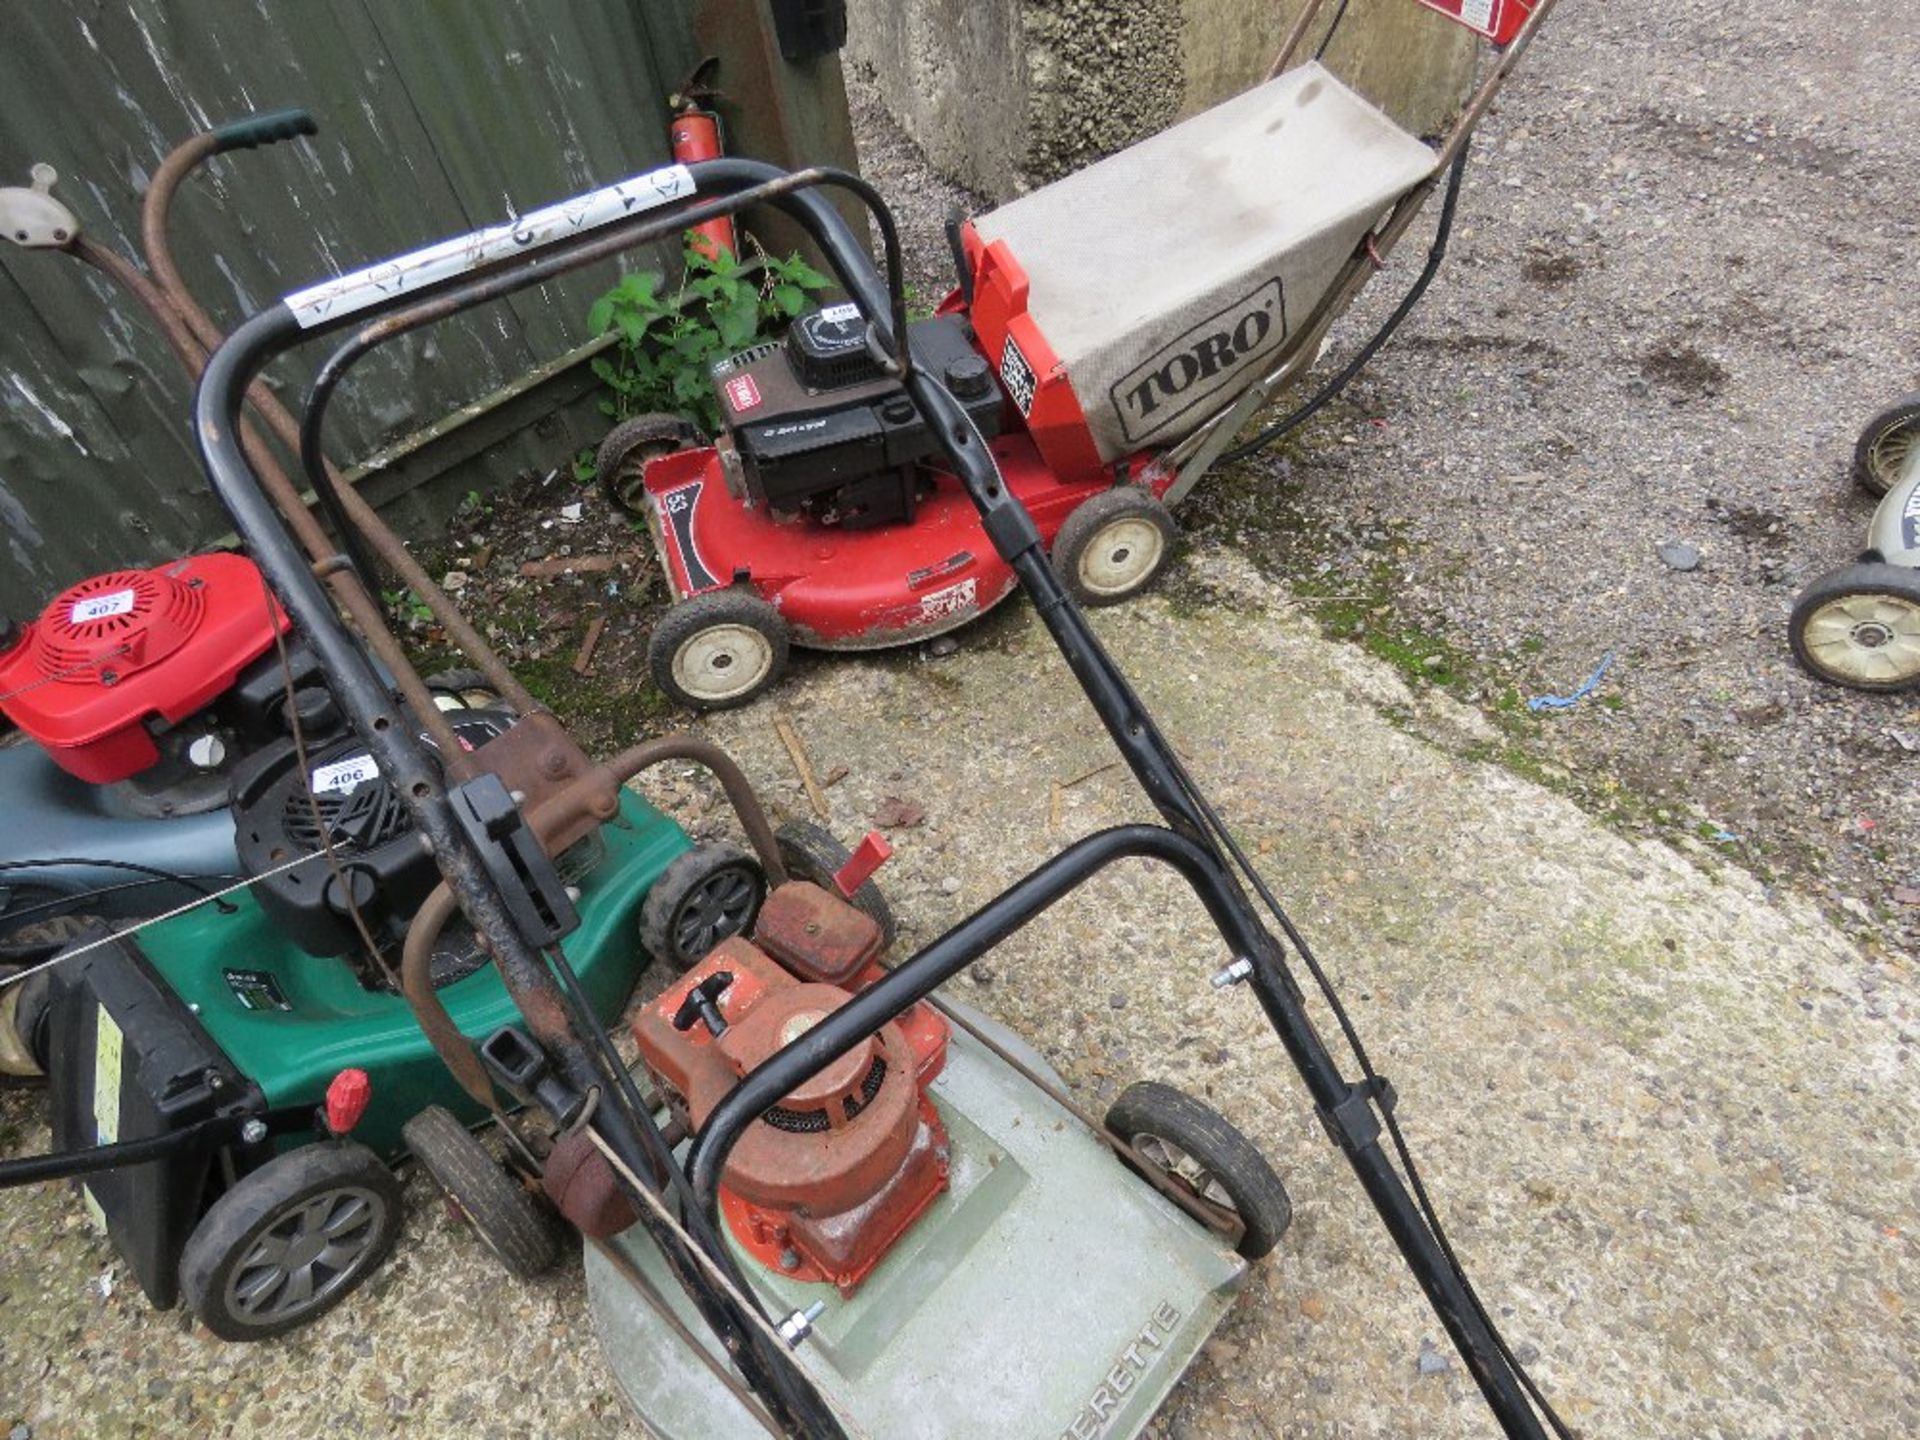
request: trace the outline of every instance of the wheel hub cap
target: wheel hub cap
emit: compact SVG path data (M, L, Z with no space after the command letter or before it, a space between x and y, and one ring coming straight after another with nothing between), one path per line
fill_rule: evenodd
M1920 605L1891 595L1867 593L1840 597L1817 609L1806 624L1806 645L1813 657L1832 671L1853 680L1884 683L1920 675Z
M675 680L687 693L707 702L723 701L745 693L761 681L773 664L773 649L766 637L746 625L722 624L700 632L686 641L675 655L673 666Z
M689 895L681 911L675 930L675 941L682 954L703 957L724 939L742 931L755 898L755 886L751 877L740 869L727 869L710 876Z
M278 1219L258 1236L227 1280L227 1308L237 1317L264 1325L310 1310L349 1283L381 1233L385 1204L377 1194L356 1186L321 1193Z
M1088 590L1103 595L1122 593L1141 583L1157 566L1165 546L1165 537L1158 527L1143 519L1130 517L1117 520L1099 531L1082 556L1080 565L1081 579Z

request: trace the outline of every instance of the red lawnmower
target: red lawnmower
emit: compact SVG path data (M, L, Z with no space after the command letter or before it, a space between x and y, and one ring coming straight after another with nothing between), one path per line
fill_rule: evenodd
M1548 0L1421 0L1505 48L1439 147L1425 145L1336 77L1317 58L1288 67L1325 0L1308 4L1264 84L1076 174L948 229L959 283L934 316L909 327L915 364L940 377L988 444L1010 490L1033 516L1063 583L1083 605L1115 604L1147 587L1164 569L1177 534L1170 510L1217 461L1249 454L1307 418L1344 386L1418 301L1445 251L1469 136L1552 3ZM947 463L939 440L849 304L803 315L785 336L722 361L711 374L723 427L711 441L680 417L647 414L621 422L599 447L598 470L613 502L648 521L675 602L656 629L648 654L655 681L677 701L709 709L744 704L779 679L792 644L831 651L888 648L934 637L991 610L1016 584ZM1446 205L1425 270L1380 332L1308 403L1237 450L1228 448L1246 421L1314 362L1326 335L1444 177Z

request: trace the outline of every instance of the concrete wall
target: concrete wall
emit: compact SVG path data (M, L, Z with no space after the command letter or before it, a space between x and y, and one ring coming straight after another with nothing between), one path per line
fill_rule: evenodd
M885 104L944 175L999 201L1104 156L1250 86L1263 76L1303 0L850 0L849 62L872 71ZM1452 115L1472 74L1473 36L1410 0L1355 0L1326 57L1329 64L1417 134L1439 129Z

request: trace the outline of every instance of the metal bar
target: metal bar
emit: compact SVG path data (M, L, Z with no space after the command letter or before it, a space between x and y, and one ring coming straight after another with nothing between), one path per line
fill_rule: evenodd
M1558 0L1540 0L1538 5L1500 56L1451 129L1437 156L1436 170L1446 170L1470 136L1554 7Z
M1365 1132L1367 1091L1347 1082L1319 1036L1285 967L1279 942L1265 927L1221 853L1176 755L1053 572L1030 514L1005 487L989 450L965 412L935 377L901 363L905 383L982 518L986 534L1026 588L1044 625L1168 828L1145 826L1102 834L1069 849L756 1069L715 1113L708 1134L726 1134L714 1121L725 1112L735 1133L794 1086L761 1076L771 1067L800 1068L788 1055L822 1048L821 1035L842 1037L839 1053L910 1003L918 986L938 984L1103 864L1124 854L1152 855L1182 871L1234 951L1250 961L1254 992L1327 1123L1508 1436L1545 1436L1485 1320L1374 1135ZM308 628L348 713L413 814L461 908L491 947L510 990L534 1025L554 1022L554 982L515 928L485 867L456 823L425 750L395 720L368 667L274 521L233 442L230 428L248 377L296 339L300 321L283 305L247 322L214 354L197 401L196 426L209 475L297 622ZM867 318L872 339L898 357L904 336L887 314L899 288L884 286L844 222L812 190L796 188L773 199L807 226ZM729 1349L783 1419L816 1418L823 1434L839 1428L817 1393L783 1357L769 1367L755 1336L733 1330ZM738 202L741 192L779 180L781 172L746 161L714 161L696 168ZM649 219L607 225L631 245L662 227L686 228L695 206L681 206ZM688 1161L696 1193L717 1195L719 1166L713 1142L704 1135ZM638 1158L638 1139L612 1106L597 1116L604 1137ZM563 1029L554 1036L561 1058L584 1078L594 1070L583 1045ZM724 1307L711 1287L689 1283L719 1333L729 1335ZM503 294L543 256L537 255L501 275ZM421 301L452 292L457 278L427 288ZM312 334L341 329L342 318L316 321ZM397 311L405 297L368 308ZM589 241L553 246L571 255Z
M1325 0L1307 0L1265 77L1268 82L1276 78L1287 68L1289 61L1303 39L1310 25L1323 7Z
M211 483L286 608L322 662L338 700L407 808L425 843L431 848L457 902L492 954L511 995L572 1080L583 1088L603 1082L588 1045L572 1030L562 996L540 957L520 935L485 863L457 822L431 754L396 714L383 684L330 606L250 469L235 439L235 425L247 383L271 358L299 340L301 327L290 309L283 304L247 320L211 356L196 400L195 431ZM770 1349L726 1298L713 1291L675 1251L671 1236L655 1236L743 1371L784 1420L803 1433L836 1436L842 1432L815 1389L785 1354ZM635 1170L650 1169L642 1137L615 1106L599 1114L603 1135Z
M351 485L343 485L338 507L353 524L339 532L357 568L362 570L369 603L352 616L364 630L367 608L377 609L371 593L378 578L364 553L353 546L356 533L375 548L397 576L428 607L456 647L486 675L491 687L522 715L544 709L453 604L373 508ZM222 343L223 333L190 291L171 254L168 231L171 203L179 187L201 163L234 143L236 126L228 126L193 136L172 151L156 171L141 209L142 246L154 277L154 287L165 300L171 317L147 303L173 339L173 327L180 326L209 353ZM258 447L266 462L254 461L286 518L316 563L333 550L294 487L263 445ZM263 383L252 383L246 392L249 403L283 445L298 452L299 427L280 399ZM426 700L421 720L449 756L463 754L423 689L406 697L417 711ZM197 380L203 360L190 362L189 371ZM392 669L392 656L382 652L381 661ZM329 515L339 529L340 517Z
M222 1138L238 1129L239 1119L215 1117L160 1135L69 1151L0 1160L0 1190L122 1168L162 1159L212 1137Z

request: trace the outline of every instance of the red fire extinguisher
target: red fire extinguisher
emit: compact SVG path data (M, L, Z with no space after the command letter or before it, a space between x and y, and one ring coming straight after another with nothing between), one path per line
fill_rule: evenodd
M710 82L719 62L715 56L703 61L669 101L673 114L670 130L671 151L676 162L687 164L721 158L724 154L719 115L705 105L720 95ZM688 245L704 256L737 254L737 240L732 219L723 217L704 222L688 232Z

